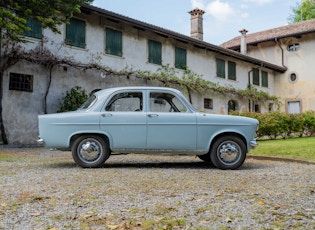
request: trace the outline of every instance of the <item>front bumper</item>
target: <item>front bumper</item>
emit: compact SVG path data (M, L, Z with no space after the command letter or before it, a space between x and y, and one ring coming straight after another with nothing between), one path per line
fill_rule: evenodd
M255 149L258 145L258 142L255 140L254 140L250 141L250 143L251 149Z

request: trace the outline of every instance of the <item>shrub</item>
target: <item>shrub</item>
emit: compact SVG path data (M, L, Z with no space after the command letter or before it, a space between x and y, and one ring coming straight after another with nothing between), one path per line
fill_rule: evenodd
M87 94L85 92L80 86L75 86L77 87L73 87L70 91L67 91L63 101L58 112L62 112L73 111L79 108L88 98Z
M309 111L301 114L289 114L277 112L264 113L264 114L244 112L238 113L240 112L233 112L234 116L235 115L245 116L255 118L259 120L259 129L257 133L257 137L260 138L267 137L271 139L275 139L278 137L286 138L294 136L300 136L298 137L307 136L315 136L315 111Z

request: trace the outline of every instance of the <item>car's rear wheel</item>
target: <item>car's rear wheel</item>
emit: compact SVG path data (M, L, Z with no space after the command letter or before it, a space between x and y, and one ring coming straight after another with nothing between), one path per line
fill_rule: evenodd
M240 167L244 162L246 157L246 146L244 142L239 138L238 137L229 135L230 136L224 136L217 139L213 144L210 151L210 157L211 161L214 165L216 167L220 169L236 169Z
M110 155L110 151L107 144L105 140L99 136L95 135L85 135L78 137L74 142L72 146L72 155L75 162L80 166L86 168L92 168L101 167L104 163L109 157Z

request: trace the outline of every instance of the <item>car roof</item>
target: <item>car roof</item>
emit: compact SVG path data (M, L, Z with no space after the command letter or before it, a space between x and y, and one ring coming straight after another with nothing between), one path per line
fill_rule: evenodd
M125 90L167 90L172 91L178 93L180 93L180 91L176 89L168 87L163 87L145 86L127 86L123 87L116 87L104 89L101 90L96 92L95 94L98 95L106 93L111 93L116 91Z

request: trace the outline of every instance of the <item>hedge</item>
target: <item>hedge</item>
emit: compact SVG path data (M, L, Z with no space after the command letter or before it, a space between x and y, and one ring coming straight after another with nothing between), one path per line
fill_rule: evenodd
M265 138L267 137L271 139L282 138L284 139L290 137L296 137L315 136L315 111L309 111L299 114L290 114L278 112L272 112L263 114L250 112L237 112L235 111L230 114L255 118L259 120L259 129L257 133L257 138Z

